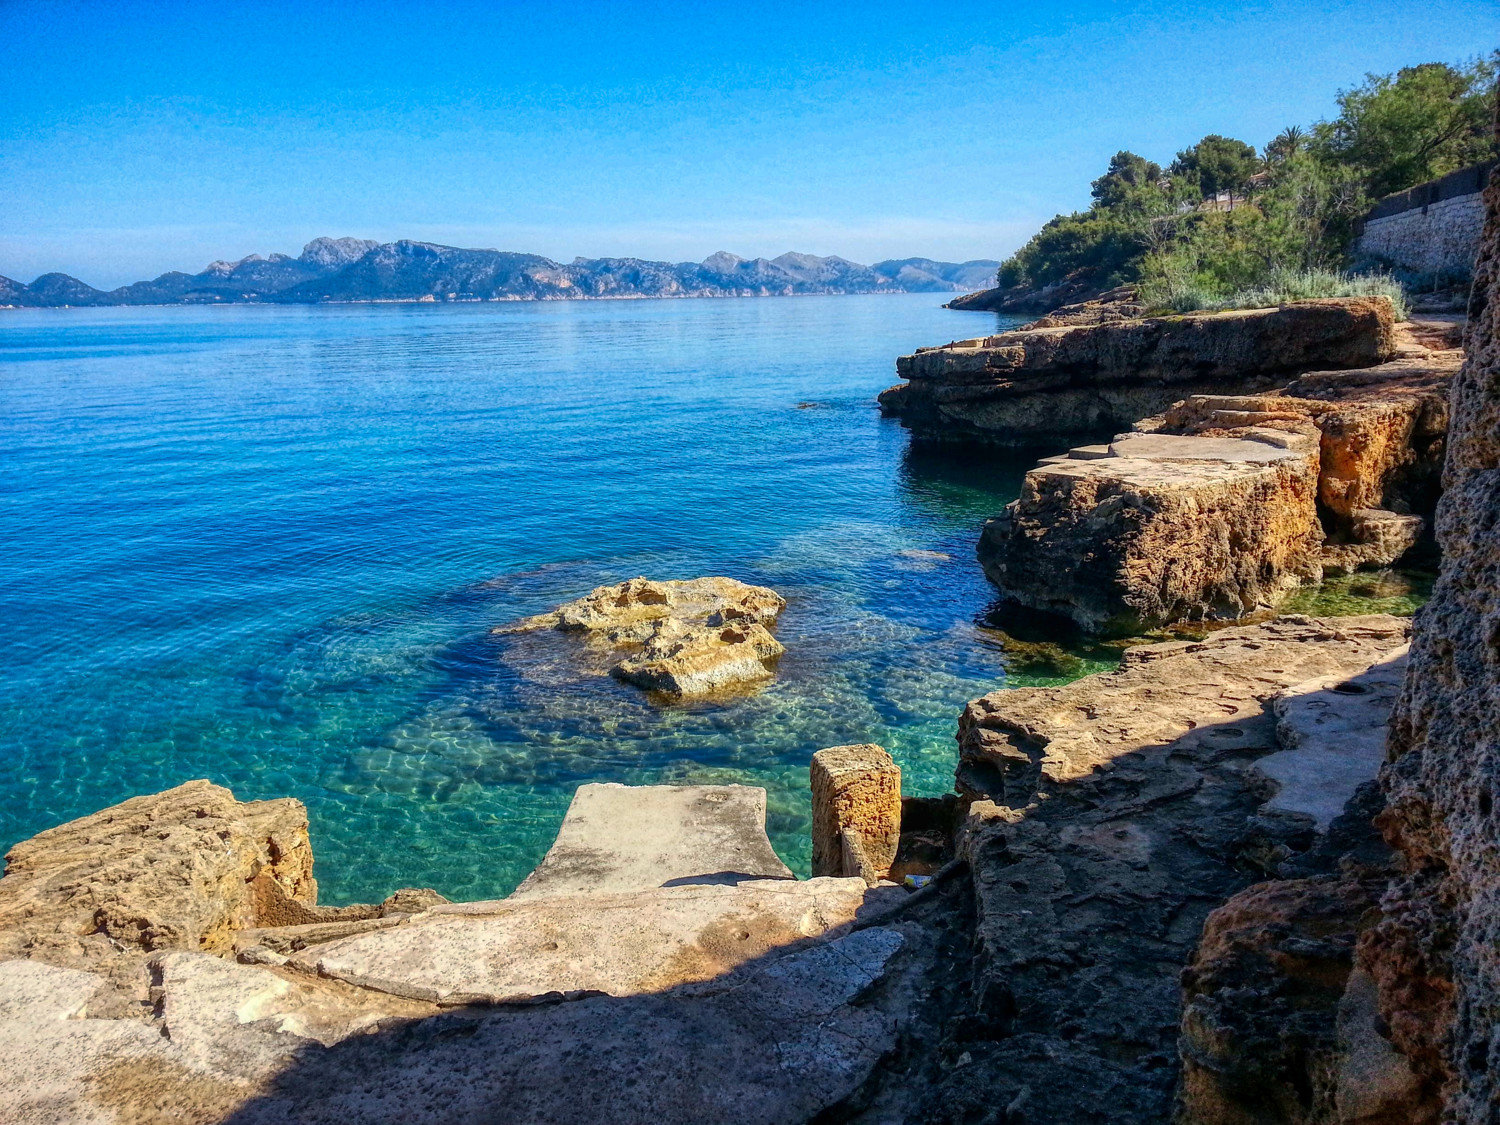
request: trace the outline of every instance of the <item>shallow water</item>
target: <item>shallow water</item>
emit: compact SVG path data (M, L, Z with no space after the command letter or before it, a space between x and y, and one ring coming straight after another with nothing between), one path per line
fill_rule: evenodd
M770 789L772 841L796 870L808 867L807 760L818 746L874 740L896 754L910 794L951 788L956 715L966 700L1007 682L998 646L973 624L992 596L972 556L980 522L1014 495L1026 463L913 455L904 430L875 411L873 395L893 380L893 357L916 346L994 330L995 317L940 309L940 296L297 308L47 310L0 313L0 621L0 846L133 795L205 776L248 798L294 795L308 804L324 902L376 901L401 885L431 886L456 899L504 895L539 860L579 782L745 781ZM531 659L489 628L637 574L666 578L720 573L775 587L790 601L777 633L789 651L771 688L734 704L655 710L632 688Z

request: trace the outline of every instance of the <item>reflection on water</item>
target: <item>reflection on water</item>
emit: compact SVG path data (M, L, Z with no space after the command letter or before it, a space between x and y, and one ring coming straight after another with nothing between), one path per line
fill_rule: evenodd
M134 794L206 776L248 798L291 795L308 803L325 901L377 900L400 885L427 885L460 899L504 894L539 860L579 782L741 781L768 787L772 840L795 870L808 867L807 761L819 746L875 740L892 749L912 794L951 788L956 715L967 699L1006 684L1004 651L978 626L992 595L972 555L979 525L1015 494L1025 463L984 454L916 450L872 405L896 355L925 343L992 330L926 296L789 300L618 302L435 308L49 310L0 318L1 544L8 560L0 607L9 650L0 668L0 845ZM608 676L582 675L561 649L490 634L490 627L638 574L667 579L719 573L778 589L789 601L776 633L788 650L766 691L730 703L658 709Z

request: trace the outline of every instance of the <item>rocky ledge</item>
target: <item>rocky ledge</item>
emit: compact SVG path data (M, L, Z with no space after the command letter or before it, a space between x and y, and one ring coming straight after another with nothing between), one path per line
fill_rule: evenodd
M1042 322L1013 331L921 350L897 360L897 372L907 381L880 394L882 410L901 419L918 440L979 442L1019 448L1060 447L1069 441L1118 432L1192 394L1237 394L1274 387L1309 369L1362 368L1391 359L1398 349L1391 306L1383 297L1304 301L1277 308L1100 321L1096 316Z
M211 783L194 782L53 829L11 850L0 892L0 1114L15 1125L158 1122L437 1122L509 1120L572 1122L804 1122L855 1093L898 1039L942 940L893 887L871 889L863 878L792 879L765 839L765 791L741 786L660 787L582 786L549 856L512 898L452 905L431 891L400 891L380 907L318 907L304 810L298 801L241 802Z
M584 645L579 657L587 664L643 689L660 701L710 698L754 689L771 679L784 648L769 631L785 607L785 600L773 590L722 577L659 582L641 577L611 586L604 586L553 611L496 628L496 634L518 634L551 628L579 636Z
M1293 588L1326 574L1392 564L1417 543L1435 505L1447 426L1447 393L1463 355L1441 331L1421 333L1402 325L1399 358L1373 367L1306 374L1275 392L1256 395L1192 395L1105 445L1085 446L1043 461L1026 475L1021 496L983 530L978 552L987 574L1011 604L1066 617L1089 632L1132 633L1180 620L1235 619L1276 606Z
M832 747L812 757L815 879L793 880L765 839L765 791L741 786L580 787L551 851L510 899L452 904L430 891L400 891L378 907L318 907L304 813L297 801L237 802L226 790L199 781L64 825L12 849L0 890L0 1076L9 1122L449 1122L453 1121L788 1122L1126 1122L1235 1120L1361 1122L1423 1119L1424 1077L1392 1044L1378 1007L1379 970L1356 968L1356 951L1394 859L1372 830L1385 726L1400 682L1409 622L1380 617L1289 619L1129 650L1120 669L1059 688L1002 690L969 704L959 724L958 797L902 798L899 768L878 745ZM1287 1111L1306 1090L1343 1115L1313 1118ZM911 893L885 877L920 870Z
M1248 1075L1265 1062L1258 1102L1253 1080L1236 1112L1213 1113L1206 1098L1190 1096L1180 1119L1186 1122L1346 1120L1276 1115L1274 1103L1292 1083L1273 1067L1287 1057L1245 1040L1206 1053L1196 1030L1201 997L1270 1026L1298 1015L1269 978L1254 999L1232 992L1227 978L1191 977L1185 1016L1179 975L1217 955L1211 912L1259 878L1337 873L1349 852L1374 844L1366 802L1379 766L1384 725L1397 690L1409 622L1376 616L1339 619L1294 618L1221 631L1202 642L1173 642L1129 649L1121 669L1060 687L999 691L969 704L960 721L958 785L970 807L958 844L969 865L976 912L970 1019L949 1032L950 1052L966 1051L972 1065L934 1071L924 1121L978 1121L989 1106L1010 1107L1026 1123L1159 1122L1173 1119L1184 1061L1189 1065L1190 1095L1219 1059ZM1318 1025L1323 1056L1297 1055L1297 1065L1327 1064L1329 1080L1363 1096L1380 1077L1361 1079L1358 1066L1384 1043L1369 1015L1335 1032L1336 1011L1351 971L1356 914L1336 920L1346 934L1323 955ZM1280 932L1262 927L1254 940L1273 948Z

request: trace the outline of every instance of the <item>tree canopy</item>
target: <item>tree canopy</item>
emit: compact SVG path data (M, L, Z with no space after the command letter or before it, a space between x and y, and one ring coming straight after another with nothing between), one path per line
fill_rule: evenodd
M1179 152L1168 169L1170 176L1195 182L1205 197L1211 197L1222 191L1242 192L1260 167L1260 159L1254 147L1244 142L1216 134L1210 134L1191 147Z
M1178 153L1167 169L1127 149L1115 152L1102 176L1092 182L1089 210L1054 217L999 269L1001 287L1039 288L1067 279L1082 279L1099 288L1138 281L1160 288L1191 287L1211 294L1259 284L1261 279L1285 270L1337 270L1347 267L1356 222L1378 198L1497 155L1492 128L1499 53L1460 66L1432 62L1386 75L1369 75L1362 85L1337 94L1338 116L1305 129L1290 125L1258 151L1243 141L1213 133ZM1203 200L1225 190L1233 193L1235 205L1229 210L1199 209Z
M1339 117L1315 127L1316 149L1322 158L1357 171L1374 199L1399 191L1495 155L1495 144L1492 130L1496 61L1493 55L1460 68L1437 62L1405 68L1392 75L1368 75L1363 85L1338 93Z

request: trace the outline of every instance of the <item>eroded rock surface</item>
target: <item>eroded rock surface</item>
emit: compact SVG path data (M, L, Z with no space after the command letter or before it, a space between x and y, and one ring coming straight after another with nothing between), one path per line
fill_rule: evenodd
M1379 1007L1395 1042L1423 1080L1442 1090L1445 1119L1463 1122L1493 1121L1500 1101L1500 744L1496 737L1496 716L1500 714L1500 375L1500 181L1493 176L1484 196L1487 213L1469 311L1466 359L1452 389L1449 449L1435 527L1444 562L1432 597L1419 616L1405 688L1394 717L1384 782L1391 805L1382 821L1387 837L1402 855L1405 871L1384 895L1382 917L1361 948L1361 963L1379 985Z
M987 574L1012 604L1069 617L1086 630L1134 632L1175 621L1205 618L1233 619L1274 607L1297 585L1333 573L1395 563L1418 542L1437 496L1436 479L1447 427L1446 391L1461 354L1454 349L1430 350L1411 339L1396 361L1370 368L1309 373L1276 393L1256 395L1193 395L1106 445L1085 446L1045 460L1026 476L1021 497L985 526L978 551Z
M1181 619L1240 618L1259 606L1274 604L1289 590L1321 574L1318 557L1323 535L1316 516L1317 442L1314 433L1255 427L1236 430L1233 436L1126 435L1101 450L1085 447L1069 457L1050 458L1026 475L1020 498L985 526L978 552L986 572L1013 604L1068 617L1087 631L1131 633Z
M1328 619L1292 619L1221 631L1202 642L1176 642L1130 649L1121 669L1060 687L1000 691L970 704L961 721L959 787L973 803L961 843L972 869L977 942L971 1015L954 1023L945 1059L906 1119L954 1123L981 1119L998 1108L1030 1124L1169 1121L1178 1078L1179 974L1190 963L1208 914L1256 879L1319 851L1319 835L1304 824L1264 823L1268 785L1250 772L1254 762L1279 749L1273 697L1318 676L1356 677L1405 641L1410 623L1392 617ZM1341 945L1346 974L1353 937ZM1328 986L1336 1007L1340 987Z
M770 632L786 603L775 591L719 576L682 581L658 582L640 578L601 588L552 612L525 619L494 630L506 635L550 628L581 635L587 648L584 659L664 700L704 698L750 690L774 677L775 663L785 650Z
M0 956L37 956L82 968L113 957L122 949L149 951L172 949L228 951L235 931L256 926L319 919L305 807L294 799L239 803L230 791L205 781L193 781L161 793L133 798L107 810L52 828L10 849L0 886Z
M1243 393L1284 383L1290 376L1313 369L1369 366L1390 359L1397 351L1391 307L1383 297L1300 302L1276 309L1236 311L1029 328L922 350L898 360L897 371L908 382L881 393L881 406L926 440L969 440L1016 447L1057 446L1073 439L1117 432L1193 393Z

